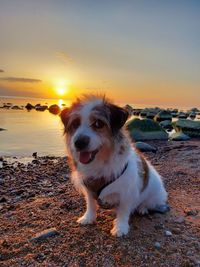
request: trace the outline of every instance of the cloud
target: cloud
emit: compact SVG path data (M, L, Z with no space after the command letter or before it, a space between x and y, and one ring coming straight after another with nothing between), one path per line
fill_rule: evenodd
M57 53L56 51L56 56L60 59L68 63L71 63L75 61L69 56L69 55L62 51L58 51Z
M1 87L0 85L0 95L3 96L9 96L26 97L30 97L43 98L47 97L46 95L42 95L41 92L37 91L38 90L32 91L27 91L27 89L22 89L10 88L6 86L7 87Z
M4 70L0 69L0 73L4 72Z
M30 83L38 83L43 81L39 79L28 78L16 77L3 77L1 78L0 79L1 80L11 82L15 82Z

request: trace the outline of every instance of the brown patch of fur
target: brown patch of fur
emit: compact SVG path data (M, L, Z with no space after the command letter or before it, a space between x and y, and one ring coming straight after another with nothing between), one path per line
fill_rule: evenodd
M142 192L144 191L148 184L149 180L149 168L147 163L145 159L142 155L138 155L140 156L140 160L139 175L143 181L143 185L141 191Z

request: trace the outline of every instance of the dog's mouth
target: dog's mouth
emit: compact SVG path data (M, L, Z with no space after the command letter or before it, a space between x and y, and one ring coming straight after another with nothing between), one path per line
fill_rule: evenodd
M83 164L88 164L92 162L95 158L96 154L98 153L98 149L97 149L93 151L84 151L80 152L79 157L79 161Z

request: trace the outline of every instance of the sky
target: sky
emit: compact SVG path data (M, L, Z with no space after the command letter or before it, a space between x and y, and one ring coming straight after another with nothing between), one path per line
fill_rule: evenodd
M171 0L165 1L157 0L122 0L104 0L100 1L86 0L0 0L0 95L23 96L45 98L74 98L83 93L104 93L113 100L118 102L151 105L158 105L200 107L200 0Z

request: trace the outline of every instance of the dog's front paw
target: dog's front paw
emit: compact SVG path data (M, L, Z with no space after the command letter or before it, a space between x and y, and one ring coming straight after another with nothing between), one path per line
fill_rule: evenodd
M87 214L85 214L77 220L78 223L82 225L92 224L95 223L96 219L94 216L91 216Z
M116 237L120 237L124 235L127 235L129 231L129 225L126 223L122 223L118 224L120 223L116 224L115 222L114 226L111 231L111 234Z

